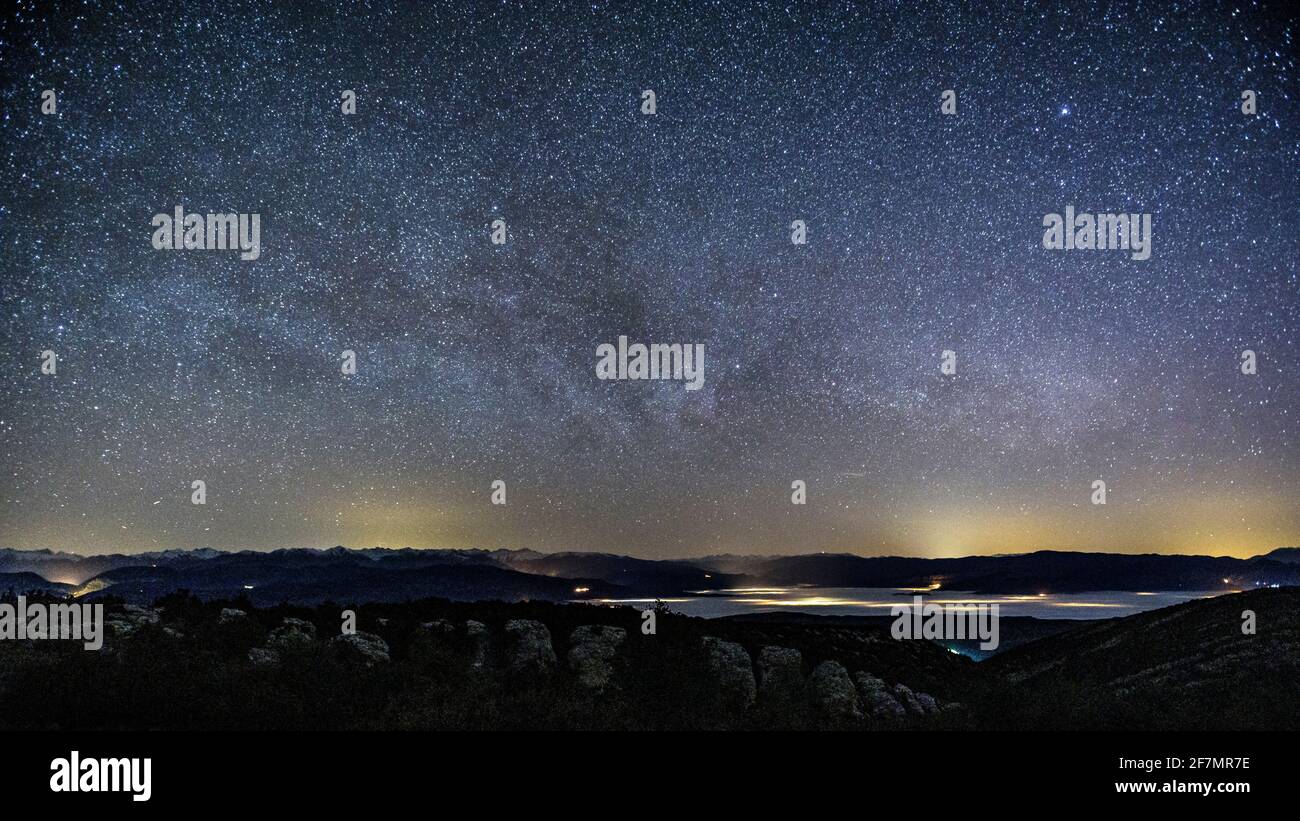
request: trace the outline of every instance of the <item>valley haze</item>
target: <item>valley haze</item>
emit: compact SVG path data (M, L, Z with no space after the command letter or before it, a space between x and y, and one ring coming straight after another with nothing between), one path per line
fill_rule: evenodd
M342 548L227 552L208 548L128 554L81 555L54 551L0 549L0 592L43 591L64 596L110 596L143 603L182 589L205 599L245 597L257 605L314 604L326 601L397 602L434 596L459 601L589 601L650 600L771 588L886 588L1018 595L1069 594L1102 591L1142 593L1161 591L1233 592L1249 588L1300 585L1300 548L1282 548L1247 559L1222 556L1048 552L955 558L868 557L846 554L771 556L718 555L685 560L649 560L614 554L573 552L546 554L528 550Z

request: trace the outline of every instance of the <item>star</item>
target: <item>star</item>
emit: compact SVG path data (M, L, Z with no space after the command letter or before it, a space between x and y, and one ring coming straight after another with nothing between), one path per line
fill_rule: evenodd
M565 9L528 2L361 4L311 17L271 4L238 18L192 5L179 17L151 4L111 1L93 13L19 0L3 21L6 100L0 158L0 325L0 547L133 551L180 547L401 546L603 550L660 559L724 552L952 555L1040 549L1257 553L1300 542L1296 263L1297 76L1293 24L1252 7L1151 24L1146 12L1087 0L1070 17L1007 8L974 15L865 2L739 10L678 0ZM1042 248L1044 215L1075 212L1152 214L1151 255ZM184 212L260 215L260 252L153 249L151 218ZM619 340L703 346L703 382L597 379L598 349ZM1110 488L1104 515L1087 502L1092 481ZM792 512L789 486L806 480L809 505ZM1243 89L1258 92L1258 116L1240 112ZM956 115L941 112L940 91L957 93ZM490 504L494 480L508 487L508 505ZM191 482L205 482L206 505L192 504ZM1256 353L1257 372L1240 371L1245 350ZM656 113L642 114L644 91L655 91ZM51 88L58 110L40 111Z

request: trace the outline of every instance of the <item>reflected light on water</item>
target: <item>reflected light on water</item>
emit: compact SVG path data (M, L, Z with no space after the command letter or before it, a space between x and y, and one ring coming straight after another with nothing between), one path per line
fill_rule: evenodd
M925 588L818 588L807 586L734 588L691 591L689 596L598 599L595 603L617 605L643 606L659 601L674 605L672 609L683 614L708 618L749 613L799 610L834 615L888 616L892 607L911 605L913 596L922 595L925 604L956 606L999 604L1002 617L1023 616L1045 618L1089 619L1128 615L1200 598L1221 595L1228 591L1135 592L1109 591L1081 593L980 594L952 591L936 592L942 588L932 584Z
M818 607L835 606L858 607L887 607L904 602L898 601L885 602L849 599L821 596L804 597L785 599L732 599L730 601L760 606L791 607Z
M791 591L787 588L726 588L718 589L687 591L693 595L706 596L751 595L761 595L770 596L785 595Z

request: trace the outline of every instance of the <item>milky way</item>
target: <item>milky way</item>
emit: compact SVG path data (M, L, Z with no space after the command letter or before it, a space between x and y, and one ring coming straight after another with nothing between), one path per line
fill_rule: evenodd
M353 545L607 550L650 557L827 550L940 556L1044 548L1251 554L1300 541L1297 205L1300 159L1295 22L1251 3L1214 12L1099 2L997 10L923 4L833 5L448 3L228 4L64 6L19 2L4 22L0 221L3 348L0 352L0 546L81 551ZM1044 249L1042 218L1067 207L1153 215L1153 255ZM596 348L618 338L705 346L705 384L597 380ZM262 255L153 249L151 217L185 211L260 213ZM807 481L807 505L791 505L792 481ZM191 505L191 481L207 483L207 505ZM957 374L940 373L941 351L957 352ZM1095 479L1108 483L1106 506L1089 501ZM491 244L490 223L507 222L507 244ZM357 374L340 373L342 351L357 352ZM808 244L791 243L792 221L806 221ZM943 90L957 92L957 114L940 112ZM1258 374L1239 371L1245 349L1257 353ZM41 114L43 90L56 90L57 113ZM43 350L57 352L57 374L41 373ZM504 507L489 500L495 479L509 489ZM356 114L341 113L342 91L356 91ZM1258 113L1242 114L1245 89L1257 92ZM657 113L642 114L642 91L656 92Z

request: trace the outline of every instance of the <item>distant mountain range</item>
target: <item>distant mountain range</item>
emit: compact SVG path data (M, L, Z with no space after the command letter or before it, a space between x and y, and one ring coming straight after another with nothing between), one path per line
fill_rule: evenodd
M728 555L662 562L596 552L544 554L528 550L490 550L353 549L337 548L229 552L207 549L85 556L59 552L0 549L0 590L93 596L110 595L144 603L181 588L207 599L246 595L255 604L342 602L395 602L434 596L459 601L492 600L506 601L676 597L700 591L779 586L925 588L1009 594L1120 591L1234 590L1300 584L1300 548L1283 548L1249 559L1222 557L1144 554L1139 555L1042 551L1027 554L941 559L824 554L766 557Z
M1300 578L1300 548L1282 548L1251 559L1186 555L1093 553L1044 551L1023 554L937 559L820 554L766 558L731 556L711 557L696 562L699 566L725 573L741 573L775 586L862 587L924 587L936 584L950 590L1005 594L1070 593L1107 590L1120 591L1234 590L1273 585L1295 585Z
M76 586L49 581L37 573L28 571L0 573L0 592L10 591L25 592L38 592L64 596L70 595L76 590Z
M1300 564L1300 547L1284 547L1272 551L1264 557L1276 561L1288 563L1296 563Z

